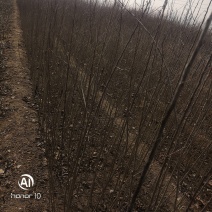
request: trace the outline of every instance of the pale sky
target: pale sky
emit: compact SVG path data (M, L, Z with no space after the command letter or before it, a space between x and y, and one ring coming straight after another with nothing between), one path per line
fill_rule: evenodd
M206 12L208 6L211 0L168 0L168 7L167 9L171 10L171 6L173 5L173 10L178 12L180 14L182 13L184 9L187 9L183 12L186 13L187 11L187 10L191 8L192 13L195 17L198 13L198 19L201 20L204 16ZM155 0L154 2L154 6L152 7L156 8L160 7L164 4L164 0ZM209 15L211 11L212 13L212 3L209 9L208 14ZM202 6L201 4L202 2ZM199 14L198 12L199 10Z
M186 13L190 7L193 15L194 16L196 16L198 13L198 20L199 22L203 19L204 15L206 12L207 7L212 0L168 0L168 7L165 9L170 12L172 7L173 9L172 13L173 12L177 12L180 16L184 10L184 13L182 14L186 14ZM139 6L137 5L142 5L143 2L146 3L149 1L151 1L151 3L153 10L155 13L162 8L162 4L163 5L165 0L119 0L121 1L129 6L134 6L136 1L137 7ZM209 9L207 17L208 15L209 17L210 12L212 12L212 3ZM114 2L114 0L105 0L107 1ZM104 0L98 0L101 1L106 1ZM202 7L201 5L202 2Z

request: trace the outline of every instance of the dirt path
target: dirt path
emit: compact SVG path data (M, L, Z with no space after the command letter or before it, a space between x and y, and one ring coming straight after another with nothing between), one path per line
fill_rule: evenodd
M26 55L23 45L22 36L22 32L20 28L19 17L19 12L17 7L16 0L13 0L13 13L11 23L11 32L9 35L9 39L10 47L5 50L6 64L6 72L7 78L4 83L9 88L9 92L4 97L2 101L4 106L8 111L5 117L0 120L0 211L3 212L31 211L35 212L37 211L41 212L48 211L47 193L47 168L44 156L44 149L41 148L39 144L37 114L35 105L32 100L32 91L27 62ZM26 191L20 188L18 184L21 180L21 174L29 174L34 178L35 184L33 187ZM17 198L17 194L25 195L26 198L29 194L33 194L30 199L21 198L15 199L15 194ZM41 193L42 197L38 200L35 200L35 193Z

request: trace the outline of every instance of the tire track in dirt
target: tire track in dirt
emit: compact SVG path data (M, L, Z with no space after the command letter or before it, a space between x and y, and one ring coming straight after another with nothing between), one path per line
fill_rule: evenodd
M35 212L37 211L42 212L47 211L47 199L48 195L47 186L48 182L46 161L44 155L44 149L38 147L40 142L39 141L38 130L39 128L36 107L32 97L32 88L29 75L29 71L27 61L27 56L23 44L22 35L22 31L20 28L19 15L16 0L13 0L13 12L11 20L11 33L8 35L10 46L11 47L5 50L6 64L6 74L8 76L4 83L10 88L10 93L2 98L3 104L9 108L9 112L0 124L0 167L1 171L0 176L0 211L4 212L31 211ZM22 174L29 174L35 179L35 186L27 191L22 190L18 185L18 181ZM19 199L11 198L11 193L16 194L33 194L37 192L42 193L42 198L36 201L34 196L29 199Z

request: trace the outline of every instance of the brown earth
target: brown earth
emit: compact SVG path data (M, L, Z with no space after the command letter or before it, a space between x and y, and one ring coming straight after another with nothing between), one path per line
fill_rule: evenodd
M15 0L13 2L13 13L11 19L11 30L8 36L8 46L4 52L6 70L5 71L5 76L4 85L1 85L1 90L5 88L5 94L1 100L6 113L0 120L0 211L4 212L31 211L35 212L37 211L42 212L47 211L48 205L48 192L47 187L48 183L47 178L47 164L44 155L45 153L43 148L41 148L38 131L39 127L37 117L37 109L36 105L33 101L32 94L32 85L30 81L30 76L26 57L26 53L23 45L22 34L19 21L19 13L16 2ZM35 179L35 186L29 190L25 191L18 187L18 182L22 174L29 174ZM30 199L19 199L11 198L11 194L34 194ZM42 197L39 200L35 200L34 193L41 193Z

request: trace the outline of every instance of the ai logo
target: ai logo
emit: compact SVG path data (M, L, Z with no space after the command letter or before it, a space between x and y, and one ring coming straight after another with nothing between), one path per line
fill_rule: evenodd
M24 190L28 190L30 188L34 186L34 180L32 176L28 174L25 174L21 175L21 178L18 182L19 187Z

